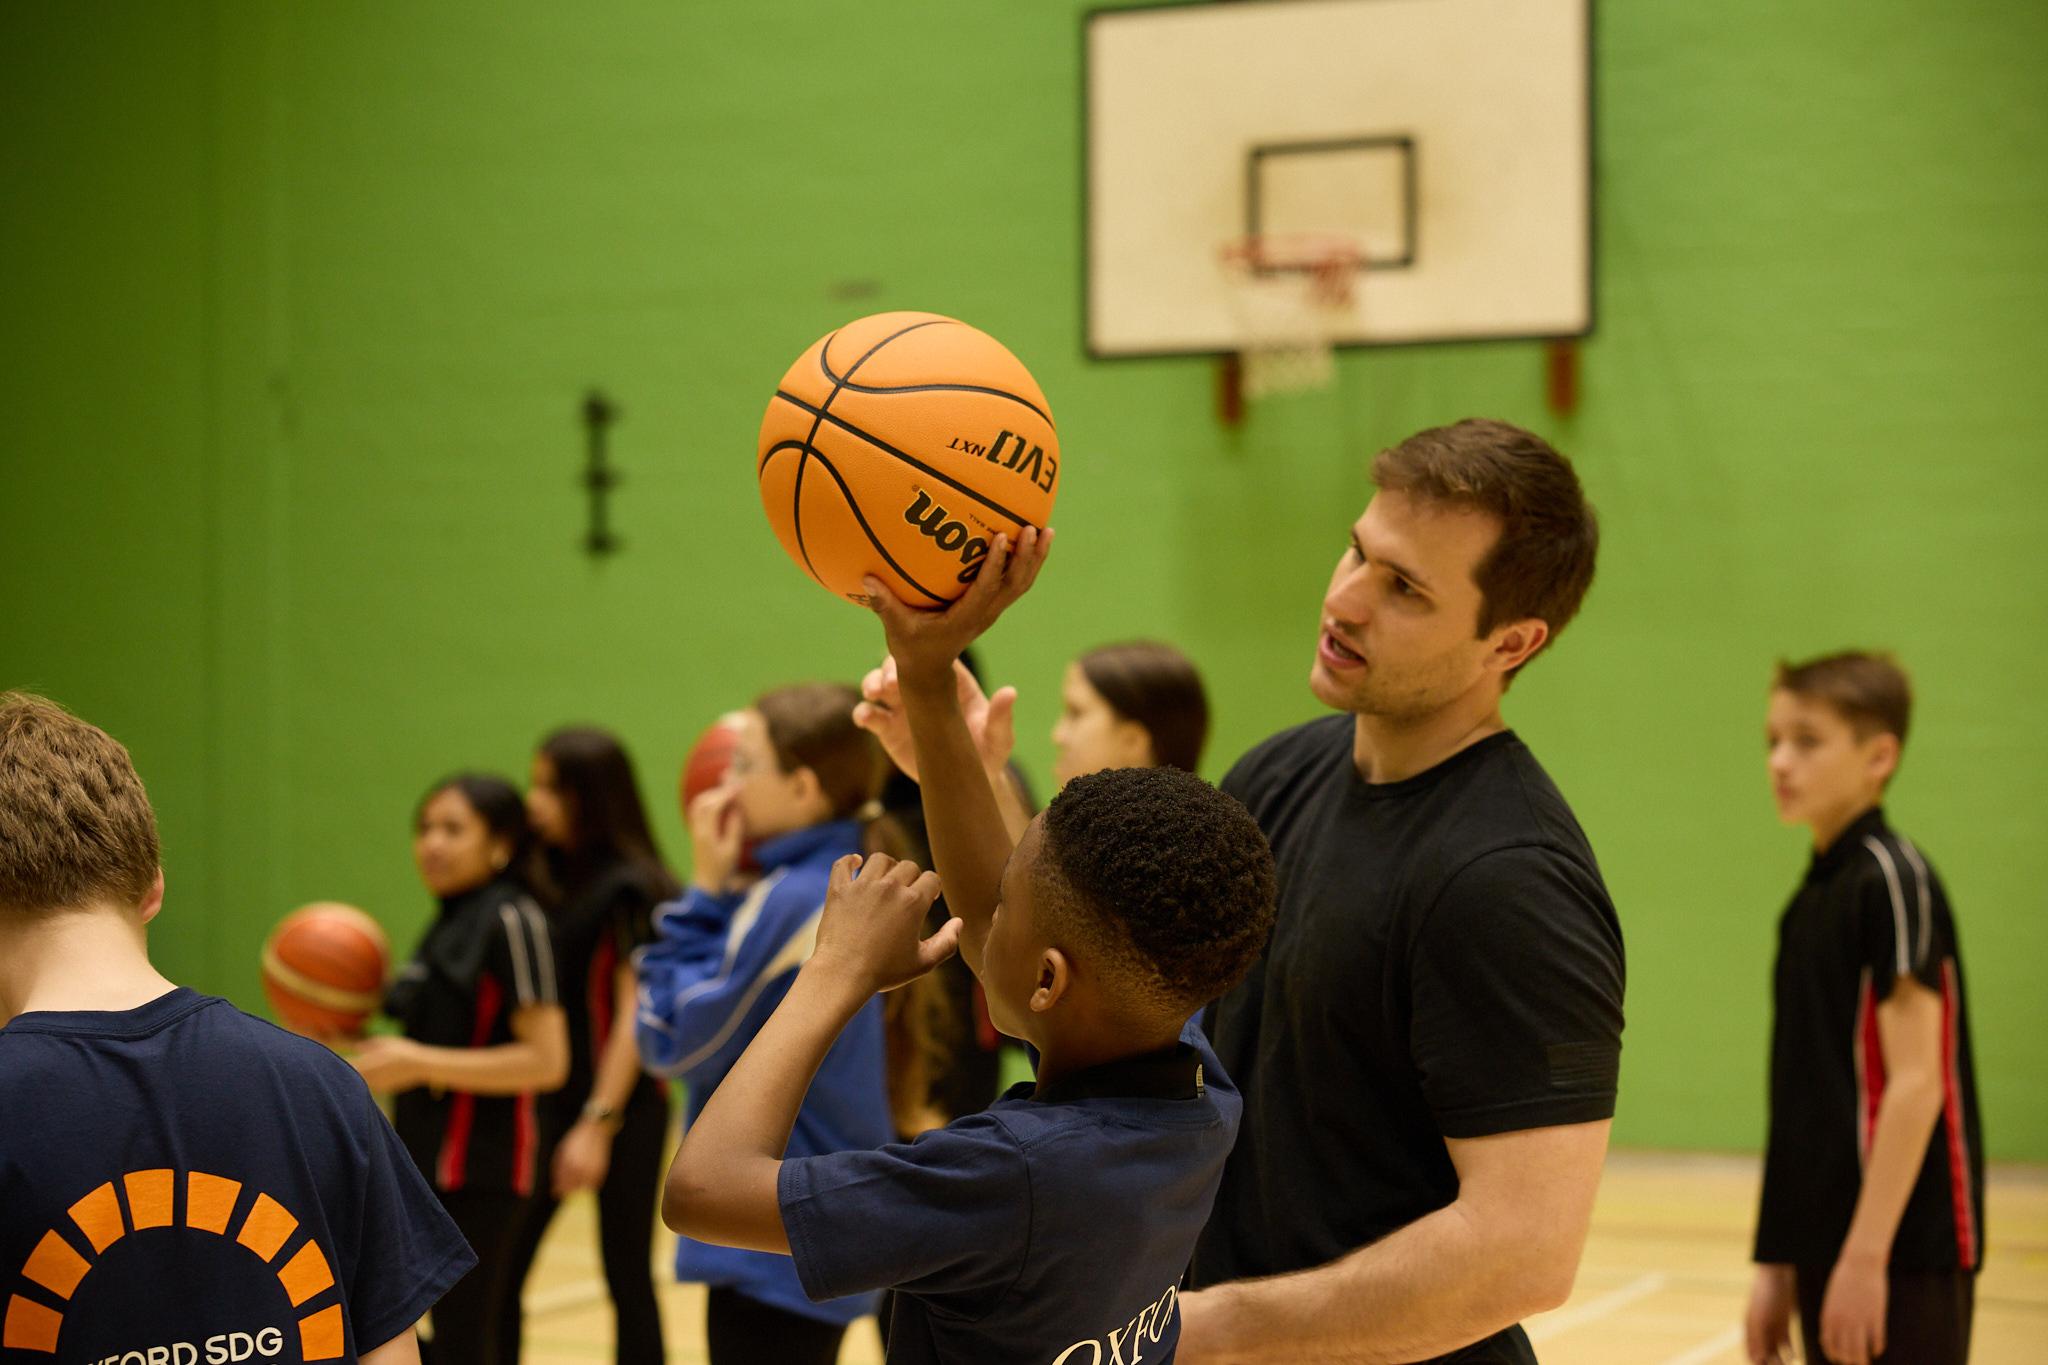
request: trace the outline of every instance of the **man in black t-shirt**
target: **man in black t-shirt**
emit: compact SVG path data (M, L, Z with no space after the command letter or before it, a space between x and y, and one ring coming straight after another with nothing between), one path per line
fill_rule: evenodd
M1780 922L1775 970L1768 1141L1755 1247L1758 1272L1745 1323L1747 1353L1756 1362L1784 1360L1796 1310L1806 1360L1858 1365L1877 1359L1921 1365L1960 1365L1968 1357L1977 1270L1983 1253L1982 1148L1966 999L1956 928L1941 881L1917 847L1888 826L1880 801L1898 761L1911 712L1905 673L1888 657L1852 651L1779 668L1768 712L1769 772L1782 819L1811 829L1814 855Z
M1181 1362L1401 1360L1533 1361L1517 1319L1567 1298L1586 1233L1615 1101L1622 1024L1623 952L1619 924L1588 843L1560 794L1499 713L1509 680L1571 620L1593 576L1598 529L1569 463L1537 437L1501 422L1468 421L1418 434L1375 459L1376 494L1352 530L1324 599L1311 689L1342 713L1285 732L1253 750L1224 780L1268 834L1279 869L1280 910L1265 958L1208 1016L1212 1042L1245 1096L1245 1117L1186 1296Z

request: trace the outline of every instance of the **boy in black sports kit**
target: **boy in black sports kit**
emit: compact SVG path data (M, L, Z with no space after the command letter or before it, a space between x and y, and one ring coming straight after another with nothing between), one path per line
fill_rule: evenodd
M1773 794L1783 820L1812 828L1814 851L1806 875L1780 920L1775 971L1769 1133L1755 1247L1759 1267L1745 1326L1748 1357L1756 1363L1785 1361L1795 1309L1807 1360L1856 1365L1883 1360L1922 1365L1960 1365L1968 1356L1976 1271L1983 1255L1982 1144L1957 936L1943 887L1919 849L1888 826L1880 801L1898 762L1911 708L1904 673L1888 657L1847 652L1778 669L1766 723Z

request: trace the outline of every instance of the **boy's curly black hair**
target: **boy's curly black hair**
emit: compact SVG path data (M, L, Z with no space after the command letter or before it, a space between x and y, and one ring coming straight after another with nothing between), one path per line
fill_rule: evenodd
M1265 945L1275 914L1276 878L1273 856L1262 832L1241 804L1185 770L1162 768L1108 770L1074 779L1055 797L1043 816L1038 871L1048 935L1074 934L1153 1011L1182 1019L1241 980Z

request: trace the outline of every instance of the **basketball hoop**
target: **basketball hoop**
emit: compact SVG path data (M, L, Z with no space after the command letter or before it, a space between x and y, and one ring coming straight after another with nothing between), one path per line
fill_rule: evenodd
M1356 319L1356 291L1365 253L1354 238L1331 234L1263 234L1234 239L1221 246L1219 258L1237 325L1238 350L1225 367L1226 391L1221 395L1225 420L1234 424L1241 415L1240 400L1323 389L1335 382L1334 345L1339 325Z

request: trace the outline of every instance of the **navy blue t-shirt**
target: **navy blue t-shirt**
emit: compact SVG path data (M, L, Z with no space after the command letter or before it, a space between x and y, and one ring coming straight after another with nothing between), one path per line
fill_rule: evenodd
M477 1261L353 1069L325 1047L242 1013L226 1002L180 988L131 1011L25 1012L0 1029L0 1322L0 1363L116 1362L134 1352L162 1365L350 1360L405 1333Z
M891 1365L955 1362L996 1365L1172 1360L1179 1339L1178 1288L1210 1210L1240 1119L1241 1102L1199 1029L1191 1023L1174 1049L1093 1067L1037 1089L1029 1082L1014 1087L989 1108L903 1144L784 1161L778 1187L783 1220L804 1291L816 1300L887 1287L897 1288L887 1356Z

